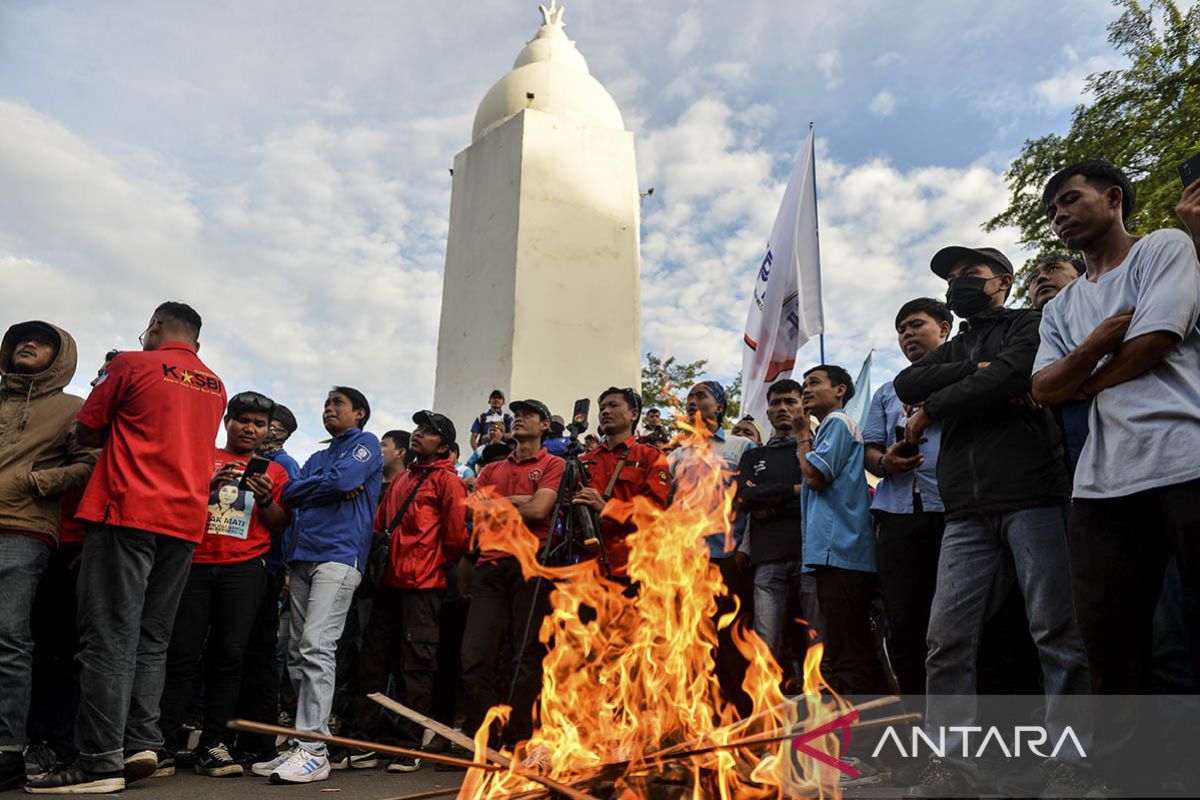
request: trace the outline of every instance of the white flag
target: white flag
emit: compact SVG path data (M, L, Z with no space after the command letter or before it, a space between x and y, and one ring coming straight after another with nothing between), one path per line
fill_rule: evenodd
M811 338L823 333L823 318L817 223L814 134L811 127L806 144L791 174L768 242L766 254L757 273L745 329L743 357L743 411L766 423L766 389L776 380L792 376L799 348Z

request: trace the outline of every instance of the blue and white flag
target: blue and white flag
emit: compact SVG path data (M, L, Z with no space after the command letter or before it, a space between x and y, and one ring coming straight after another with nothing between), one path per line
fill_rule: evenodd
M843 411L858 424L860 429L865 428L871 397L871 388L870 373L872 365L873 349L868 354L862 365L854 384L855 393Z

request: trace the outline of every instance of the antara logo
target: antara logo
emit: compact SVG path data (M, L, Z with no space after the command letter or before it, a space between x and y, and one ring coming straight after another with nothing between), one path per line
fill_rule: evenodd
M947 753L947 732L961 734L961 752L952 754L967 758L980 758L990 745L1009 758L1019 758L1022 754L1022 744L1032 754L1041 758L1056 758L1067 743L1073 748L1080 758L1088 758L1083 746L1070 725L1065 727L1050 752L1046 753L1039 749L1050 741L1049 732L1042 726L1016 726L1007 739L996 726L985 728L978 726L943 726L937 729L936 740L917 725L911 729L911 747L906 751L902 738L893 727L888 726L872 753L872 758L878 757L890 743L899 755L906 758L921 758L923 748L926 755L944 758ZM977 743L977 748L972 749L972 742Z

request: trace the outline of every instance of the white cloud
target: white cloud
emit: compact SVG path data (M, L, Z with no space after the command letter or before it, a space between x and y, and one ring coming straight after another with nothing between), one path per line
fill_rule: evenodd
M1081 60L1075 49L1068 45L1063 48L1066 64L1062 66L1050 77L1037 82L1033 88L1034 97L1046 107L1052 109L1071 109L1087 100L1086 80L1091 74L1119 67L1123 60L1115 54L1107 53Z
M679 16L679 26L668 45L668 52L677 59L685 56L692 51L701 40L702 30L701 20L694 10L690 10Z
M874 115L881 118L890 116L895 112L896 106L896 101L891 91L885 89L878 92L869 105L868 110Z
M838 81L839 70L841 61L840 51L836 49L822 51L816 56L815 63L818 70L827 82L831 85L835 85Z

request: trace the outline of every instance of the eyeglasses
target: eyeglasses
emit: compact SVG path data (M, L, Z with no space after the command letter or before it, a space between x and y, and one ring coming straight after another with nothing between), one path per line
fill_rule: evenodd
M275 405L274 401L262 394L254 391L242 391L229 400L229 407L232 408L239 406L255 410L264 411L269 413L274 411Z

